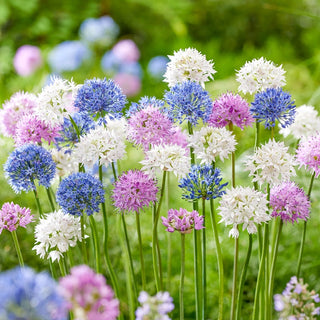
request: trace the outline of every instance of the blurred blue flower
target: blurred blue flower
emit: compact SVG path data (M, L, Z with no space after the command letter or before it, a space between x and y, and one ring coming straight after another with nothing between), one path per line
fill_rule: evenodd
M149 62L147 68L149 74L154 78L160 80L162 80L167 67L167 62L168 64L169 60L166 56L154 56Z
M4 166L5 175L9 183L15 192L19 193L22 191L36 190L35 181L38 180L39 184L47 188L51 186L51 182L55 175L56 166L52 158L51 153L42 147L34 144L27 144L15 149L9 156Z
M56 46L49 52L48 57L48 63L50 67L53 72L59 73L67 71L73 71L77 69L82 65L84 61L90 59L91 55L91 52L86 45L79 41L64 41Z
M57 284L47 273L43 272L37 274L31 269L27 267L22 268L17 268L0 273L0 320L67 320L67 315L68 315L66 302L63 299L58 293Z

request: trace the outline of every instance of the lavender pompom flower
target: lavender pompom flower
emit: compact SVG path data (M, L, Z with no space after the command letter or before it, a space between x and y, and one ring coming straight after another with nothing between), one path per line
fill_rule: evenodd
M87 173L78 172L80 173L74 173L62 180L58 188L56 196L57 196L57 201L65 213L68 213L73 215L80 216L84 214L91 215L95 212L99 212L99 204L104 202L104 192L102 183L98 179Z
M250 111L255 119L259 122L265 121L265 128L269 129L275 126L276 121L278 121L282 128L286 128L294 122L296 110L295 102L291 100L291 95L283 90L282 88L268 88L264 91L260 92L255 95L255 99L251 105Z
M4 166L5 176L13 189L17 193L24 191L36 190L35 182L38 181L39 185L43 185L45 188L49 188L52 180L55 176L56 166L49 151L40 146L32 144L27 144L15 149L9 156Z
M184 192L182 196L183 199L193 200L196 199L204 199L208 200L217 198L222 196L225 192L223 189L228 183L221 184L222 179L220 176L220 170L217 168L214 169L211 165L192 165L191 170L188 175L180 180L179 186Z
M158 189L156 185L156 181L143 171L137 170L130 170L127 172L122 174L116 182L112 195L114 202L115 207L121 212L134 212L139 213L142 208L149 206L150 203L155 203L157 199L156 194L157 196Z
M130 63L138 61L140 56L140 52L135 42L130 39L123 39L125 40L121 40L114 45L112 49L113 54L117 57L123 62L126 63Z
M121 72L116 74L113 78L114 82L120 87L122 91L127 97L131 97L137 95L137 94L141 89L141 78L136 75L125 72Z
M168 105L165 109L170 119L175 122L182 123L185 119L194 126L198 124L201 119L204 123L208 120L212 107L212 101L207 91L202 88L200 84L191 81L187 81L174 85L170 90L165 92L164 98Z
M310 209L310 202L308 198L303 189L299 188L294 182L285 182L271 188L270 193L270 205L273 211L272 210L271 216L275 217L278 216L285 222L290 221L293 223L298 222L298 218L306 221L309 217Z

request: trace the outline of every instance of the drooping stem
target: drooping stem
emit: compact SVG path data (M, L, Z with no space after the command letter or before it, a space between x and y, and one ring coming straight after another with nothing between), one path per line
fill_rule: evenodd
M184 301L183 297L184 285L185 264L185 234L182 234L181 232L181 263L180 282L179 293L180 311L180 320L184 320Z
M84 215L82 214L80 218L81 228L81 234L82 242L81 240L82 246L82 254L84 262L84 264L88 264L88 256L86 244L85 231L84 219Z
M95 257L96 271L97 273L101 273L101 263L100 254L99 243L99 239L97 230L96 223L92 214L89 217L92 234L93 242Z
M141 231L140 221L140 217L138 212L136 212L136 224L138 237L139 249L140 257L141 271L142 289L145 290L146 290L146 278L144 261L143 252L142 242Z
M24 263L20 247L16 232L16 230L14 230L11 232L13 239L16 250L18 258L19 264L22 267L24 267Z
M202 201L202 214L204 218L204 220L203 224L204 228L200 231L202 231L202 279L203 297L202 306L203 310L202 312L205 317L206 312L207 298L207 292L206 284L207 280L206 273L206 229L205 222L206 224L205 211L205 198L203 198Z

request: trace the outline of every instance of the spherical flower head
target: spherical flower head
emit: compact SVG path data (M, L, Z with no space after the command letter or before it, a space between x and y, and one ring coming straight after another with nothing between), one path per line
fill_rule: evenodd
M251 105L250 111L255 119L259 122L265 122L265 128L269 129L275 126L277 120L281 126L281 127L285 128L294 122L295 116L296 110L295 112L296 107L294 103L291 99L291 95L288 93L283 91L282 88L268 88L264 91L260 92L255 95L255 99Z
M87 112L92 115L100 114L103 118L103 116L108 113L112 114L115 116L120 116L122 110L127 102L125 95L122 92L119 86L115 84L114 80L109 80L105 79L98 79L86 80L84 84L80 88L76 97L75 102L75 106L79 108L79 111Z
M303 166L309 170L310 171L315 173L315 177L318 177L320 173L320 133L315 134L317 135L311 136L300 142L299 146L296 152L296 157L299 164L299 168Z
M166 91L164 98L168 105L165 109L170 119L177 122L181 124L185 119L194 126L198 124L201 119L204 123L208 120L212 107L212 101L207 91L206 91L197 83L190 81L179 83L172 87L170 91Z
M119 314L119 301L114 298L114 293L111 288L106 283L104 276L100 274L96 274L93 270L86 265L80 265L72 268L70 274L64 277L59 280L59 291L69 304L68 308L72 311L77 319L98 320L102 320L106 319L111 320L116 320Z
M148 319L153 320L170 320L167 314L171 312L174 308L173 300L168 292L159 292L154 296L150 296L146 291L141 291L139 295L138 300L140 302L141 306L137 308L135 313L136 317L136 320L144 320Z
M115 83L119 86L124 94L128 97L132 97L136 95L140 92L141 88L141 78L136 75L124 72L121 72L116 74L113 78Z
M80 218L64 213L62 210L59 210L45 215L44 218L40 218L39 222L35 228L35 240L36 244L33 248L42 259L46 258L50 259L54 262L56 259L58 262L65 252L67 252L70 247L75 247L78 241L82 241Z
M142 170L145 171L153 177L157 171L170 171L174 173L177 177L181 178L187 174L188 174L190 167L190 157L186 155L185 149L183 147L176 145L167 144L163 145L155 145L149 150L145 152L145 159L140 162L143 165Z
M285 146L283 142L277 142L273 140L269 140L265 145L263 145L255 151L254 155L248 157L246 163L246 168L250 171L249 176L253 176L253 182L257 182L261 185L264 183L268 183L272 186L280 183L284 181L289 181L291 176L295 176L296 175L294 167L296 163L294 156L288 153L288 147Z
M189 145L194 148L194 152L197 158L201 160L201 163L210 164L217 158L219 157L221 161L228 158L231 153L235 151L235 147L237 143L234 136L232 132L223 127L224 128L217 128L209 126L204 126L198 131L194 131L193 135L189 137Z
M230 124L240 127L243 131L244 126L250 126L255 121L249 111L249 103L238 94L227 93L222 95L213 102L212 110L208 120L208 124L214 127L224 127Z
M273 209L271 216L275 217L279 216L284 222L291 221L293 225L293 222L298 222L298 218L306 221L309 217L310 209L310 202L308 198L303 189L299 188L294 182L285 182L281 184L274 186L270 191L270 205Z
M268 203L266 195L249 187L239 187L229 189L222 196L220 201L219 214L222 218L219 223L224 222L226 226L231 225L233 226L229 233L229 237L231 236L235 238L239 237L238 225L243 224L242 230L248 229L247 230L249 234L257 233L257 229L256 224L263 224L271 219L267 212L268 210L267 205Z
M167 227L166 231L171 232L177 231L183 234L191 233L192 229L199 230L204 229L204 217L200 215L197 211L193 210L194 211L190 212L183 208L178 209L180 210L172 209L168 210L168 218L161 217L163 225Z
M268 88L277 88L282 87L286 84L285 75L284 77L285 72L282 68L282 65L278 66L278 67L271 61L266 60L266 59L262 57L259 59L254 59L251 61L247 61L243 67L237 72L236 76L237 76L236 80L240 83L238 90L244 93L244 94L248 93L253 94L257 92L262 91Z
M51 151L52 157L56 165L56 173L58 177L62 177L70 174L78 172L79 166L77 161L75 160L73 155L71 154L69 149L67 149L63 148L59 150L55 149L51 149Z
M114 206L121 212L134 212L139 213L141 209L150 205L151 204L156 202L157 198L156 196L158 191L156 181L143 171L137 170L130 170L127 172L122 174L119 178L115 183L112 195L112 198L114 202Z
M117 43L116 43L112 49L112 51L116 57L118 57L121 61L129 63L138 61L140 57L140 52L134 41L133 41L129 39L124 39L126 40L121 40Z
M198 199L204 199L208 200L218 198L222 196L225 192L223 189L228 183L221 184L222 179L220 176L220 170L217 168L214 169L211 165L192 165L191 169L188 175L180 180L179 186L184 192L182 196L183 199L191 200Z
M153 78L158 80L162 80L164 75L166 71L167 65L169 61L169 60L167 57L163 56L154 56L149 62L147 68L147 70L149 74Z
M58 203L61 207L64 212L73 215L80 216L84 214L91 215L95 212L99 212L99 204L104 202L104 192L102 183L98 179L87 173L80 172L72 174L61 181L56 194Z
M14 231L20 226L25 228L28 224L32 222L34 217L35 216L31 215L31 211L29 208L21 207L17 204L7 202L5 203L4 203L0 211L0 235L4 228L5 229L11 232Z
M175 86L176 84L184 82L189 80L197 83L204 87L204 83L210 80L217 71L213 68L214 64L211 60L207 60L205 55L201 54L200 52L193 48L189 48L185 49L181 49L173 54L168 56L170 60L167 64L167 68L164 77L164 82L168 83L170 87Z
M165 102L161 100L154 97L151 97L145 96L141 98L140 99L138 103L133 102L126 113L127 118L128 117L130 117L133 115L137 112L142 110L148 107L152 107L160 109L163 109L164 103Z
M68 318L66 303L58 291L58 286L55 280L51 278L47 272L36 273L30 268L25 267L21 268L18 267L14 269L0 273L0 285L1 289L0 296L0 319L25 320L34 319L57 320L67 320Z
M35 182L38 181L39 185L43 185L46 188L50 187L51 182L55 175L55 164L49 151L40 146L32 144L27 144L15 149L9 156L4 166L5 176L13 189L17 193L24 191L36 190Z
M20 47L19 47L15 54L13 62L14 67L17 73L21 76L28 76L33 74L43 63L43 62L40 49L38 47L30 45L24 45Z
M16 133L16 128L17 124L23 116L29 114L33 113L37 106L37 97L33 94L22 92L18 92L13 94L9 100L5 101L0 112L0 129L2 134L8 137L13 137Z

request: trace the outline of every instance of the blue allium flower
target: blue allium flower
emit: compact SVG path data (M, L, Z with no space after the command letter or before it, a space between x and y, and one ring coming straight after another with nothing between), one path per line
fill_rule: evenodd
M49 52L48 59L48 63L50 67L53 72L59 73L67 71L73 71L77 69L82 65L84 61L89 59L91 56L91 52L86 45L79 41L64 41L56 46Z
M288 93L283 91L282 88L269 88L264 91L260 92L255 95L255 99L251 105L250 111L255 119L259 122L265 121L265 128L274 127L276 120L278 120L282 128L287 127L294 122L296 110L295 102L291 100L291 95Z
M99 113L102 117L109 113L117 117L121 117L121 112L127 102L126 96L122 92L120 88L114 81L110 79L109 80L105 79L96 79L88 80L82 85L78 91L75 101L75 107L79 108L80 112L87 112L92 115Z
M165 72L167 67L167 63L170 61L167 57L163 56L154 56L149 62L147 68L149 74L154 78L159 80L163 79L163 76Z
M104 202L104 192L102 183L98 179L87 173L75 173L62 180L58 188L56 196L57 196L57 201L61 207L64 212L74 215L81 216L84 212L88 215L91 215L95 212L99 212L99 204Z
M0 319L13 320L67 320L68 318L67 304L59 294L58 291L58 285L47 273L43 272L37 274L31 269L27 267L23 268L17 268L0 273Z
M138 103L133 102L130 107L126 114L129 117L141 110L144 109L149 106L155 107L161 109L162 109L164 105L164 101L161 100L154 97L143 96L138 102Z
M167 112L169 117L172 121L176 121L181 124L185 119L189 122L194 126L198 124L199 120L201 119L205 122L208 118L212 108L212 101L209 96L208 92L203 89L200 84L191 81L187 81L174 85L170 90L165 93L164 97L169 106Z
M4 166L5 175L9 183L15 192L19 194L22 190L25 191L36 190L35 181L38 180L39 185L42 185L47 188L50 187L51 182L55 175L56 166L52 158L51 153L42 147L34 144L27 144L15 149L9 156Z
M59 132L59 136L55 138L55 143L58 149L60 149L64 147L68 148L72 148L75 143L79 142L78 134L72 123L70 119L65 118L61 129ZM82 136L87 133L92 129L95 128L95 123L91 117L85 112L79 112L81 113L76 113L72 115L72 120L74 121L78 128L80 136Z
M217 198L222 196L225 192L223 189L228 183L221 184L222 179L220 176L220 171L218 168L214 169L211 165L193 165L188 175L180 180L179 187L183 189L184 193L182 196L183 199L193 200L196 199L204 199L208 200Z

